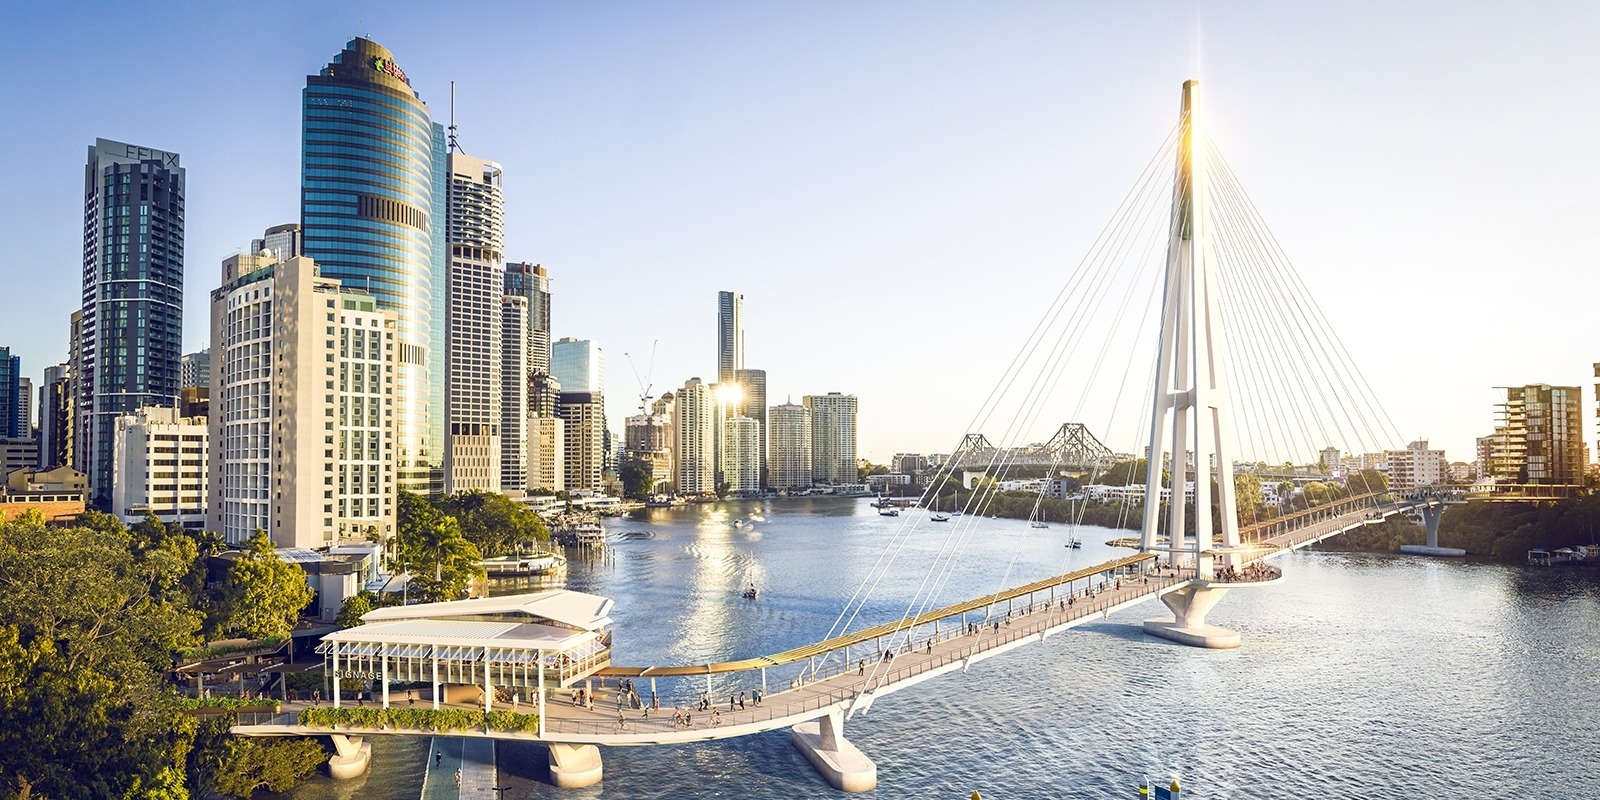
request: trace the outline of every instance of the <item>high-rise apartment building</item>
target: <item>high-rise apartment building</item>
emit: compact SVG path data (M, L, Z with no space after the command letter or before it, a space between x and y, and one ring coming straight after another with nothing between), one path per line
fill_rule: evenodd
M1535 384L1521 387L1505 387L1506 401L1498 405L1498 423L1492 443L1489 471L1497 481L1509 483L1578 486L1583 484L1586 467L1586 448L1582 438L1581 387Z
M603 396L597 392L574 392L562 391L558 397L557 414L563 424L563 458L564 488L569 492L587 492L597 494L602 491L602 479L606 457Z
M45 368L43 383L39 390L39 431L40 449L38 465L42 470L68 465L71 408L73 400L69 364L59 364Z
M562 386L547 372L535 372L528 380L529 391L528 442L527 459L530 488L552 492L563 490L566 484L565 467L565 422L557 413Z
M528 367L530 338L527 334L528 301L526 297L506 294L501 296L501 345L500 358L501 416L499 435L501 457L500 490L512 496L519 496L529 488L528 453L530 371Z
M743 295L730 291L718 291L718 315L717 332L718 374L717 383L725 385L733 381L737 371L744 368L744 335L742 306Z
M185 171L177 153L101 139L89 147L85 171L81 335L77 365L79 468L89 476L91 505L107 509L111 500L115 419L145 406L170 406L178 395L182 326Z
M731 416L724 420L722 426L722 473L726 492L736 494L755 494L760 492L760 428L757 420L744 416Z
M786 404L770 407L768 418L769 446L768 481L771 488L779 490L809 489L812 485L812 423L811 410L804 405Z
M540 265L526 262L509 262L504 265L505 285L504 293L509 296L527 297L528 305L527 330L528 334L529 366L531 372L551 372L551 286L548 271Z
M1443 450L1429 450L1427 439L1408 443L1406 449L1385 451L1384 457L1390 488L1402 490L1441 484L1449 477L1448 466Z
M689 380L681 390L676 393L674 408L675 455L678 493L687 496L710 494L716 492L716 475L715 452L717 405L711 387L696 377Z
M501 488L502 362L503 329L502 324L504 217L501 167L496 163L452 151L447 157L449 177L448 227L449 257L446 357L447 363L445 489L450 493L465 491L497 491Z
M182 417L174 408L148 407L118 418L116 423L113 491L111 513L130 524L138 523L148 514L153 514L166 523L176 523L193 530L205 527L208 496L208 427L206 417Z
M250 254L259 255L265 250L270 250L273 257L283 262L291 258L304 255L304 241L301 225L297 223L288 223L267 228L262 238L252 240Z
M825 395L809 395L804 398L804 404L811 412L812 446L812 477L815 482L837 485L857 482L859 475L856 453L857 396L831 392Z
M211 445L208 526L231 544L244 543L257 529L266 531L278 547L320 548L344 539L385 539L393 533L396 510L396 376L402 344L396 312L381 307L374 296L321 274L312 259L300 257L281 263L262 255L237 255L224 262L225 284L211 293L212 409L209 420Z
M20 400L21 358L10 354L10 347L0 347L0 438L16 438L24 436L18 424L20 417Z
M189 387L208 387L210 371L210 350L208 348L197 352L183 355L180 360L180 388Z
M769 486L767 465L769 449L769 438L767 414L767 373L762 369L741 369L735 371L734 381L739 387L736 415L748 417L756 421L758 436L758 477L761 489L765 490Z
M445 408L445 327L448 268L446 224L447 173L444 128L432 122L428 109L389 50L369 40L356 37L317 74L308 76L303 94L302 229L304 255L314 259L324 277L340 281L346 289L368 291L381 308L394 310L397 329L394 370L395 469L400 488L427 494L442 493Z
M16 426L18 431L18 435L27 438L35 438L33 403L34 388L31 378L24 376L18 376Z

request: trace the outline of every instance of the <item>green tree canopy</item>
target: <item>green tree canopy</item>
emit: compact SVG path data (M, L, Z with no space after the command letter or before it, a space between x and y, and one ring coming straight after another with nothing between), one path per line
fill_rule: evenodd
M618 468L618 475L623 487L624 497L634 500L643 501L654 491L652 470L646 460L630 455L622 460Z
M539 517L526 506L497 493L473 491L449 496L438 502L436 510L445 516L456 518L462 536L486 556L497 556L519 552L526 546L549 540L549 532Z
M473 577L482 574L480 550L464 537L456 518L445 514L420 496L401 491L395 548L393 560L410 575L410 595L426 602L458 599L467 589Z
M132 535L113 516L89 513L85 525L50 529L32 515L0 526L0 796L27 795L55 798L154 796L170 782L177 740L183 735L175 717L170 691L161 685L157 670L170 669L175 651L195 644L202 616L184 605L179 587L192 565L184 562L182 548L135 548Z
M305 570L297 564L284 561L278 554L266 532L258 530L248 543L244 552L231 566L224 591L230 627L253 639L286 634L291 631L302 610L312 601L314 593L307 582Z
M359 626L363 624L361 617L374 609L370 592L362 591L345 599L338 614L336 621L341 628L347 628Z

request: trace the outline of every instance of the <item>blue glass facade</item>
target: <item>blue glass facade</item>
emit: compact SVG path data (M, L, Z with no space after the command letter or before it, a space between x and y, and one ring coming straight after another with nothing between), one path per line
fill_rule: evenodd
M17 427L18 417L20 377L20 357L12 356L8 347L0 347L0 438L12 438L25 435Z
M318 75L308 76L303 98L302 223L305 255L316 261L324 275L370 292L382 306L396 310L398 319L395 458L400 489L436 494L442 487L444 359L444 134L387 49L366 39L354 39Z

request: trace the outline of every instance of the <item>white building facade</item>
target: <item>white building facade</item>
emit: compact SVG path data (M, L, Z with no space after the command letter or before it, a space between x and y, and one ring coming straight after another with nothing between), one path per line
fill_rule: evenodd
M859 479L856 451L857 396L831 392L825 395L812 395L804 397L804 404L811 412L812 440L812 478L815 482L834 484L854 483Z
M698 378L691 378L676 395L674 406L675 457L677 464L677 491L683 495L698 495L715 493L716 488L715 437L716 400L710 387Z
M499 491L502 485L500 428L502 424L502 321L504 225L504 203L501 186L502 169L497 163L453 152L448 155L449 201L447 220L449 265L446 317L446 366L447 378L444 468L446 492Z
M176 523L191 529L203 529L207 520L209 431L205 417L182 417L175 408L147 407L134 413L117 417L115 430L112 514L131 524L141 522L150 512L166 523Z
M343 287L339 281L321 277L314 261L300 256L281 263L270 256L239 255L224 261L224 286L212 292L210 459L208 528L221 534L230 545L244 543L257 529L266 531L278 547L322 548L344 539L385 539L393 533L396 509L395 414L396 314L378 308L372 295Z
M810 409L802 405L788 403L768 409L768 454L769 458L768 485L777 490L809 489L812 485L812 426Z

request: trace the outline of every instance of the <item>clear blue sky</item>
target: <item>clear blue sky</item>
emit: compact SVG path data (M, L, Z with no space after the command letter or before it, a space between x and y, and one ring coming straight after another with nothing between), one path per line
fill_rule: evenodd
M389 46L441 121L447 116L449 80L458 80L458 122L466 151L505 165L510 258L543 262L554 276L555 335L596 339L606 350L609 412L616 430L638 394L624 352L643 362L659 338L652 395L715 372L715 292L726 288L746 294L747 366L768 370L771 401L834 390L861 395L861 453L882 462L898 451L948 451L1014 350L1172 124L1183 78L1203 78L1214 135L1407 437L1428 437L1460 461L1492 423L1493 386L1545 381L1589 386L1596 345L1596 79L1600 6L1582 3L534 3L315 3L279 4L19 4L7 9L0 50L8 190L0 195L0 335L35 378L66 355L67 319L80 294L82 164L96 136L178 151L188 170L186 351L206 346L207 293L218 283L219 262L269 225L298 220L299 98L304 81L356 34Z

